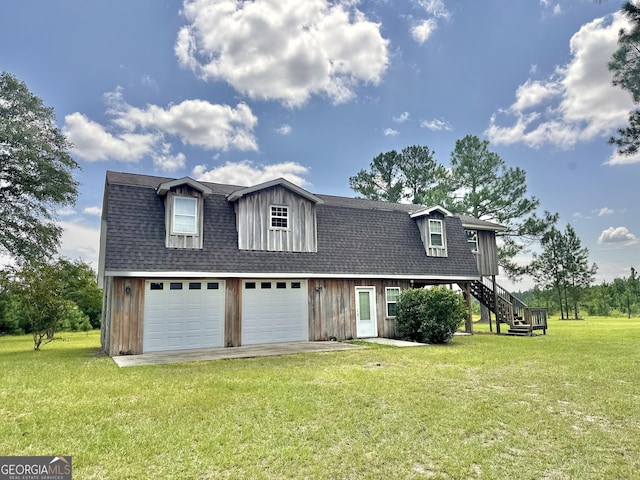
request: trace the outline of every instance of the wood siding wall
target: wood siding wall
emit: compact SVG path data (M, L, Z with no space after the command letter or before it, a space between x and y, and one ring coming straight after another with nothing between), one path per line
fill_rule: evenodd
M315 203L290 191L284 187L278 186L247 195L239 199L236 203L236 219L239 248L245 250L256 250L302 252L317 252L317 228ZM270 214L272 206L288 206L288 230L272 229L270 223Z
M427 256L440 257L447 257L446 217L441 212L435 211L427 216L418 217L416 220ZM443 248L437 247L429 247L429 220L442 220L442 232Z
M310 279L308 283L309 293L309 336L311 341L326 341L333 337L340 340L357 338L356 323L356 310L355 287L360 286L375 287L376 309L378 332L379 337L395 338L396 334L395 325L395 318L388 318L386 314L386 287L399 287L402 291L410 287L409 281L395 280L364 280L356 279L352 280L334 279Z
M200 192L187 185L183 185L175 188L168 192L165 198L165 219L166 241L166 247L171 248L186 248L203 249L203 198ZM171 234L173 217L174 203L174 197L191 197L197 199L197 205L196 209L197 219L197 227L198 231L196 235L178 234Z
M241 279L235 278L229 278L225 280L226 287L225 298L225 347L231 347L240 346L241 338L241 315L242 283Z
M103 346L110 357L122 354L143 354L143 332L145 279L136 278L121 278L117 277L108 279L109 288L105 290L105 302L107 306L105 317L105 327L104 334L107 338L103 342ZM130 293L126 293L128 286Z
M477 230L478 246L478 252L474 254L476 258L478 270L481 276L490 276L499 274L497 248L496 239L496 235L494 231Z

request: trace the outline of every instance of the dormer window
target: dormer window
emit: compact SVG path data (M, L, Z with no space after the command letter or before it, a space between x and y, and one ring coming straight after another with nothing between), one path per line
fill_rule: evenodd
M174 200L173 220L172 229L172 234L195 235L198 233L197 224L197 199L189 197L182 197L176 196Z
M287 206L271 206L270 223L272 229L280 229L287 230L289 227L289 214Z
M429 219L429 247L442 248L444 247L443 233L443 229L442 220Z

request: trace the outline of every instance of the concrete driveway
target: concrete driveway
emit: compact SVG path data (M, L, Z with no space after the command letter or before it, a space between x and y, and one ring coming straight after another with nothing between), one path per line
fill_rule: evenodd
M365 347L348 343L325 341L323 342L296 342L255 345L236 347L160 352L137 355L117 356L112 358L119 367L124 367L163 364L241 358L248 358L266 356L275 356L300 353L321 352L339 351L361 349Z

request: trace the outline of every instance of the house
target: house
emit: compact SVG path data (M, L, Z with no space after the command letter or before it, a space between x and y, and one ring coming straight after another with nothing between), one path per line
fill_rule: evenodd
M246 187L201 182L188 178L174 179L108 171L106 176L100 241L99 280L104 290L102 346L109 355L299 341L395 336L395 307L399 293L406 288L443 284L458 284L468 293L481 278L498 274L495 233L504 227L490 222L452 215L446 209L313 194L283 179Z

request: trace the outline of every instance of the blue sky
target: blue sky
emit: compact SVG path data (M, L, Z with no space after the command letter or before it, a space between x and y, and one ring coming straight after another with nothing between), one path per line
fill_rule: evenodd
M16 75L56 113L57 122L75 145L73 154L82 167L80 193L76 207L58 212L65 232L61 254L93 262L97 260L100 210L106 169L248 185L283 176L315 193L354 196L347 180L379 153L416 144L429 146L445 166L456 140L470 133L486 139L509 166L521 166L527 173L529 193L541 199L541 209L561 213L561 225L572 223L599 268L598 281L625 275L640 264L640 220L635 201L640 170L640 158L619 158L605 140L624 123L631 105L630 94L611 86L606 64L616 47L617 31L625 24L618 14L619 2L582 0L489 0L481 2L442 0L343 0L260 0L241 2L230 0L92 0L59 0L43 2L28 0L5 4L0 22L0 69ZM515 288L526 288L532 284L525 281Z

